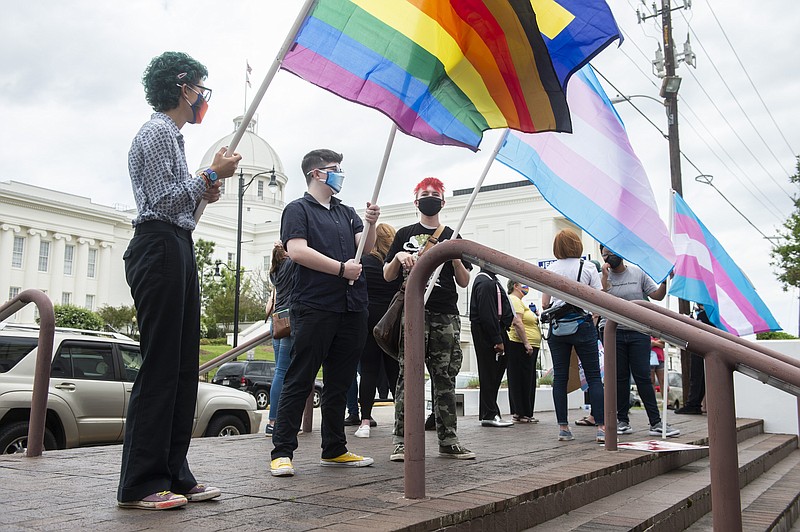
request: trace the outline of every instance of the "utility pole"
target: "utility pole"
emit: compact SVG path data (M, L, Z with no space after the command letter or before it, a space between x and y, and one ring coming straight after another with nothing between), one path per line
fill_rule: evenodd
M671 180L671 188L683 197L680 151L678 116L678 90L680 86L681 78L675 74L678 61L682 61L691 66L695 66L695 54L691 52L691 47L687 37L683 53L676 53L672 35L671 6L671 0L661 0L661 10L657 9L655 1L652 6L652 14L643 14L637 8L637 17L639 23L650 18L661 16L663 47L663 58L660 49L656 54L657 60L653 61L654 73L662 79L660 95L664 100L668 124L669 159ZM681 373L684 384L683 391L682 404L685 404L688 398L690 377L690 355L686 350L681 350ZM679 312L686 315L690 313L689 302L679 298ZM686 9L691 7L691 0L683 0L683 6L674 9Z
M680 152L678 118L678 102L677 91L666 91L667 80L676 79L675 71L676 69L672 31L670 0L662 0L662 26L664 53L664 64L666 76L662 85L661 96L665 98L666 110L668 122L668 136L671 183L672 189L683 197ZM691 354L685 350L681 350L680 356L682 380L685 384L683 388L681 404L685 405L688 399L691 376ZM690 314L689 302L683 299L678 299L678 312L686 315Z

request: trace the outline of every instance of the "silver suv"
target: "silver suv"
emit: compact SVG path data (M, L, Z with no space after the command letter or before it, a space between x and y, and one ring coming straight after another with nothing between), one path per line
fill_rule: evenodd
M91 445L119 443L123 440L125 417L131 390L142 362L138 343L121 334L56 328L48 398L44 447L49 450ZM22 452L26 446L39 329L34 325L0 324L0 455ZM255 400L250 394L230 388L200 382L192 437L238 435L258 432L262 414L257 412Z

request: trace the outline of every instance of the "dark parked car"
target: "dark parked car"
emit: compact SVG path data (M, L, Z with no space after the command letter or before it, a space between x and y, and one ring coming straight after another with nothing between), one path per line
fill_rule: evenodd
M270 391L275 369L275 362L265 360L253 360L251 361L237 361L227 362L221 365L211 382L215 384L232 387L251 394L255 397L257 408L262 410L268 408L270 401ZM315 385L313 402L316 409L320 405L323 382L316 380Z

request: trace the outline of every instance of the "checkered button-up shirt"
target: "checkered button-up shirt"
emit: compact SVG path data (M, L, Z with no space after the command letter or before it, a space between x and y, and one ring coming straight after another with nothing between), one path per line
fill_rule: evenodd
M192 231L196 225L193 215L195 209L206 188L203 178L190 174L186 160L183 136L173 120L164 113L156 112L141 128L133 140L128 159L129 171L138 214L132 223L134 227L145 221L158 220Z

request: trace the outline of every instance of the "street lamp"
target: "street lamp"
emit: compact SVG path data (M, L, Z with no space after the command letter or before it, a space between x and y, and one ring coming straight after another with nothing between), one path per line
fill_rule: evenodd
M275 171L274 166L271 170L255 173L245 185L243 170L240 168L238 194L238 216L236 246L235 298L234 309L234 321L233 344L234 348L238 346L239 313L240 299L241 269L241 254L242 234L243 212L243 197L246 190L255 179L257 177L262 175L271 174L271 178L268 187L274 192L278 187L275 176ZM217 264L222 264L222 261L218 261Z

